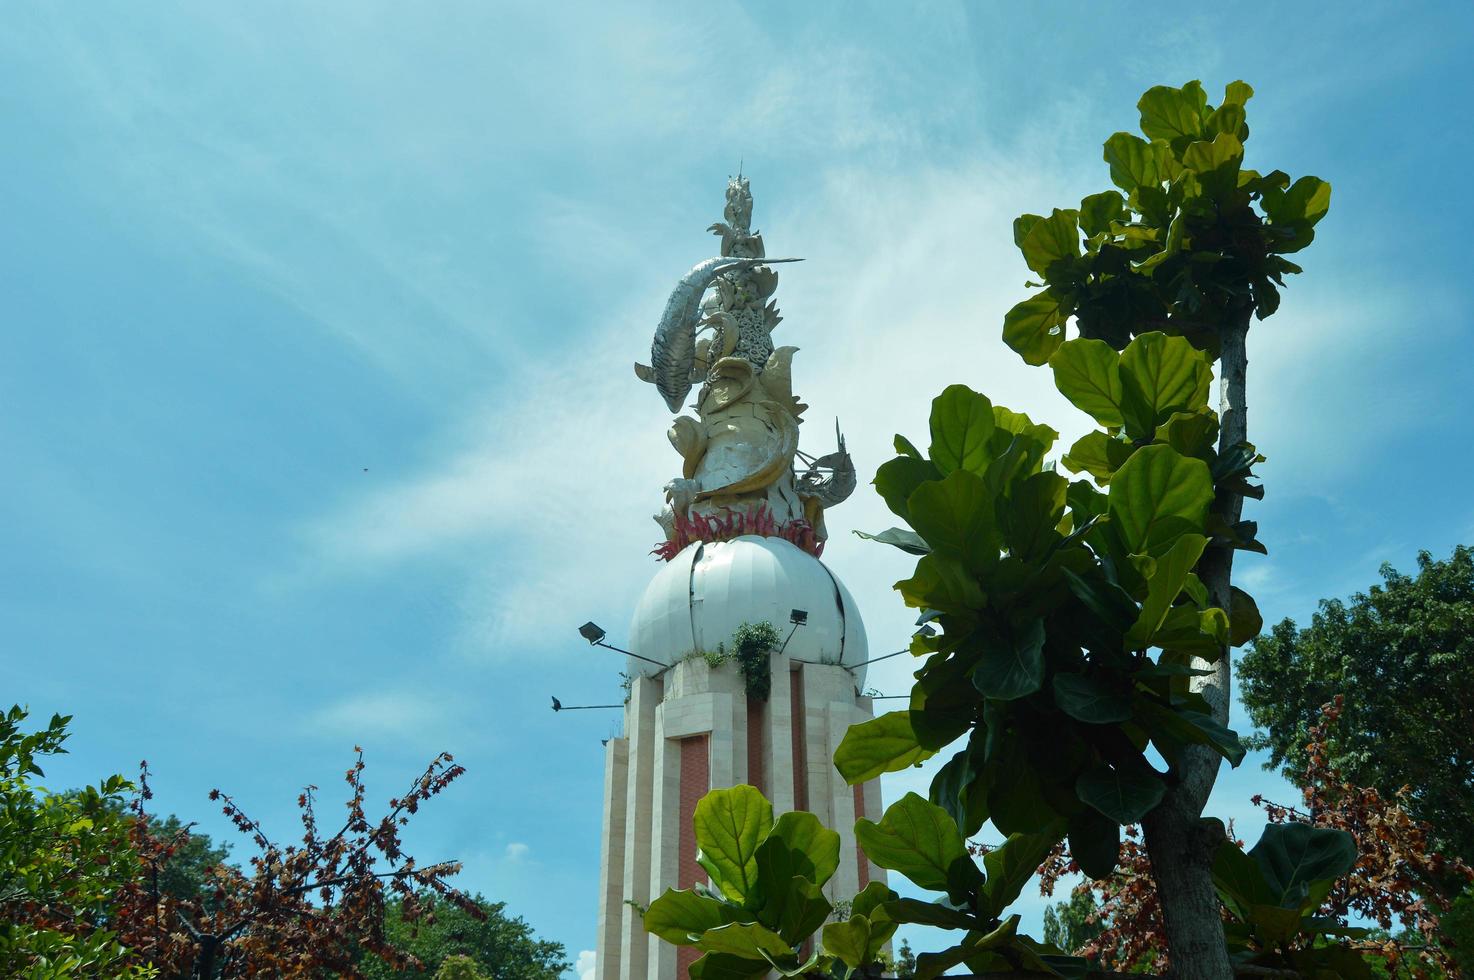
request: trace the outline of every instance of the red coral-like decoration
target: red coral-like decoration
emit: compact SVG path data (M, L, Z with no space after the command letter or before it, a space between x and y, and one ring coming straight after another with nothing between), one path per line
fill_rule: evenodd
M652 554L665 561L670 561L692 542L712 542L729 540L746 535L783 538L817 558L822 555L824 544L811 524L804 519L796 519L779 524L765 505L760 505L751 512L727 510L724 515L693 515L690 519L676 514L674 537L650 550Z

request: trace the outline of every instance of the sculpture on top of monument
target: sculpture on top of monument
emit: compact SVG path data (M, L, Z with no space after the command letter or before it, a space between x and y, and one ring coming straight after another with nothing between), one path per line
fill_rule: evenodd
M782 319L772 298L779 276L767 264L800 260L766 258L761 234L751 231L752 198L748 179L739 175L728 182L724 219L708 229L721 238L721 254L696 265L674 288L654 336L650 365L635 364L639 379L654 384L670 409L679 413L694 385L700 383L694 407L696 416L678 415L668 433L670 441L683 459L682 475L666 484L666 505L655 518L667 537L653 552L668 561L692 541L722 540L744 534L784 537L817 557L825 541L824 510L845 500L855 489L855 469L836 426L838 451L815 458L798 451L798 427L807 406L792 394L791 361L798 347L774 347L771 332ZM804 464L803 473L795 474L795 461Z

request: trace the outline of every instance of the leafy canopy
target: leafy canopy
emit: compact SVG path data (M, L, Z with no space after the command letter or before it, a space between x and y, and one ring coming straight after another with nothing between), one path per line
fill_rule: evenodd
M420 967L392 966L378 956L366 951L356 967L368 980L425 980L458 977L495 977L504 980L555 980L571 967L562 944L538 938L524 919L506 914L504 903L489 901L479 894L471 898L482 914L475 917L453 902L438 900L432 893L418 896L420 909L413 918L406 917L402 901L395 900L385 904L384 932L387 943L420 963Z
M1410 786L1409 812L1434 828L1439 848L1474 864L1474 738L1451 735L1474 731L1474 571L1474 550L1460 546L1443 562L1421 552L1416 575L1403 575L1387 564L1382 567L1383 583L1347 600L1325 600L1304 630L1287 618L1251 645L1239 664L1242 702L1260 730L1253 743L1272 752L1267 767L1282 767L1287 777L1303 786L1310 732L1320 720L1321 706L1345 694L1341 720L1325 743L1329 762L1351 780L1392 798L1403 785Z
M1122 826L1142 820L1164 799L1190 746L1203 746L1237 766L1246 749L1189 682L1261 630L1253 599L1236 589L1214 604L1200 572L1208 556L1263 548L1253 523L1238 521L1238 499L1263 496L1251 469L1261 459L1252 444L1224 439L1209 397L1223 340L1276 311L1284 275L1301 271L1284 256L1308 245L1329 204L1329 184L1243 168L1248 85L1235 81L1215 108L1196 81L1177 88L1153 87L1139 101L1142 136L1117 132L1104 146L1115 189L1088 196L1077 207L1018 217L1013 237L1041 290L1005 315L1003 339L1031 365L1048 365L1056 388L1095 425L1060 457L1073 482L1045 461L1059 434L958 384L933 401L927 451L898 434L897 457L881 466L873 482L904 526L867 536L919 557L913 575L895 587L937 632L913 641L920 663L908 708L852 728L836 753L836 765L851 783L906 768L964 739L895 832L915 834L916 845L945 840L923 808L943 813L964 838L990 823L1010 840L988 858L1031 872L1062 838L1087 876L1106 878L1118 864ZM953 864L954 852L924 850L927 860L900 870L971 919L928 913L966 934L960 944L918 961L919 970L957 965L1044 969L1048 954L1015 939L984 879ZM891 836L857 833L871 859L883 864Z
M105 927L120 892L141 870L128 838L131 824L122 806L122 797L132 786L120 776L109 776L98 785L63 793L51 792L34 781L45 776L41 763L48 756L64 754L70 716L53 715L46 727L33 733L22 731L29 712L15 705L0 717L0 975L48 980L76 976L152 976L154 971L129 964L129 952L117 942L115 932Z

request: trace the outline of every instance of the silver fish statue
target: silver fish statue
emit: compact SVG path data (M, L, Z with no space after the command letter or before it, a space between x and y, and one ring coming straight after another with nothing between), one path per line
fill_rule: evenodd
M771 259L758 257L721 256L708 259L696 265L683 277L671 293L654 336L651 365L635 364L635 373L641 380L654 384L672 412L679 412L693 385L692 373L696 355L695 334L700 314L699 306L702 295L724 273L767 264L802 261L796 258Z

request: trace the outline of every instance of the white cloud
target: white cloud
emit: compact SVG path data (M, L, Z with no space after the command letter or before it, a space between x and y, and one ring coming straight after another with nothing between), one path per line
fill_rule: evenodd
M504 856L507 861L518 863L522 862L530 854L530 849L528 845L524 843L515 841L507 844L504 852Z
M408 746L418 752L438 752L453 744L466 748L468 739L462 720L467 711L467 700L460 695L442 690L432 690L413 679L404 679L390 687L349 694L311 711L301 722L301 730L308 735L368 746L387 744ZM474 728L479 738L496 739L495 727L483 722Z
M594 980L596 966L596 953L592 950L582 950L578 954L574 969L580 980Z

